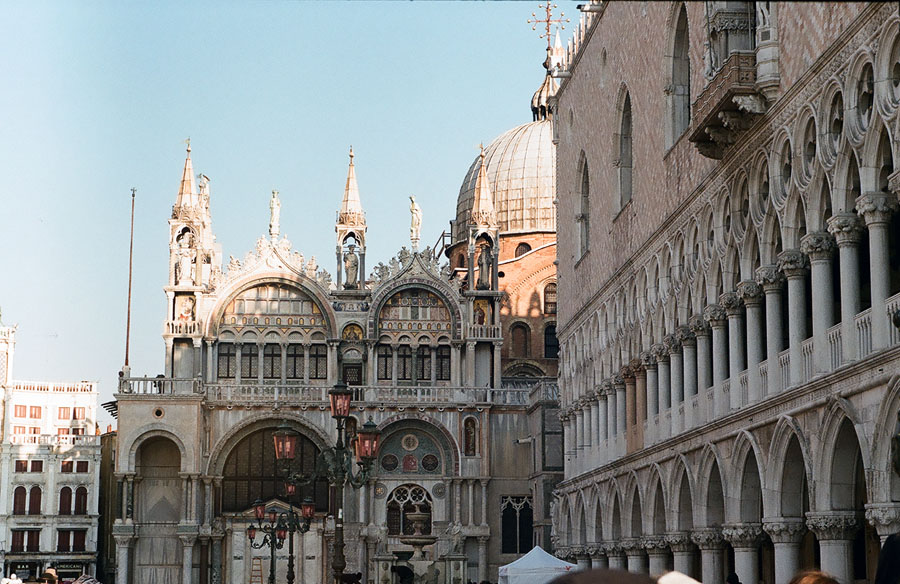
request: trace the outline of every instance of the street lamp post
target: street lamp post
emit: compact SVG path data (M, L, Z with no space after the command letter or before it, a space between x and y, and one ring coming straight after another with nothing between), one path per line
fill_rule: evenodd
M335 445L319 453L316 461L314 474L310 475L292 472L290 462L295 458L298 435L285 421L274 434L275 452L277 460L285 462L286 484L294 485L310 483L324 477L335 490L336 507L332 567L335 584L340 584L345 567L343 524L343 492L345 483L358 490L369 480L377 448L380 431L370 418L357 433L356 454L358 470L354 472L350 441L345 431L346 421L350 414L352 392L344 382L339 382L328 392L332 416L336 420L337 438Z
M310 530L310 523L315 511L315 505L312 499L308 497L301 503L301 515L297 515L290 500L295 490L286 484L286 489L289 500L289 511L279 513L274 509L266 510L264 501L257 499L254 504L254 515L259 525L252 524L246 529L252 547L257 550L268 546L271 552L268 584L275 584L276 550L283 548L285 539L288 539L289 558L287 578L288 584L293 584L295 577L294 568L293 537L296 532L304 533ZM262 531L265 537L258 543L254 542L257 531ZM268 518L268 523L263 523L264 518Z

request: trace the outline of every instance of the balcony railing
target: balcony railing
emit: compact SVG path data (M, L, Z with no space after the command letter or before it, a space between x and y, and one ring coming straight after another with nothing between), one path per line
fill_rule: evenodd
M200 393L200 379L192 378L137 377L135 378L127 378L120 380L119 392L123 394L152 395L169 395L176 394L183 395Z
M843 360L842 355L843 349L841 331L841 324L839 323L826 331L829 347L830 361L832 369L835 369L841 366Z
M501 338L502 334L501 327L498 325L467 325L467 338L484 339L490 339L492 340Z
M100 443L100 437L95 435L60 435L38 434L12 434L9 438L10 443L16 445L35 445L58 446L98 446Z
M51 392L74 393L87 393L96 392L96 383L92 382L81 382L63 383L45 382L23 381L13 381L13 390L18 391Z
M734 51L694 102L692 108L692 117L694 121L689 139L696 145L702 155L715 159L721 159L724 155L724 150L736 141L738 133L749 128L757 115L764 113L765 102L756 92L756 57L754 51Z
M855 318L855 325L857 333L857 347L859 357L862 358L872 352L871 308L859 313Z
M198 335L202 334L202 323L199 321L175 320L173 321L167 321L165 324L165 333L169 335L186 335L184 336Z

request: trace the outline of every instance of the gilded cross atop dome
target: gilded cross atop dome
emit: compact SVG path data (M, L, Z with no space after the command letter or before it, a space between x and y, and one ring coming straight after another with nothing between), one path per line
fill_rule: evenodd
M569 23L570 19L564 18L565 14L561 11L558 18L554 19L552 11L559 6L554 4L551 5L549 1L544 4L539 4L539 9L545 10L545 18L541 19L537 19L537 14L533 12L532 16L534 20L528 18L527 22L533 25L531 30L537 30L538 24L542 25L543 31L539 36L540 39L547 38L547 50L549 55L552 49L551 30L554 24L560 29L565 30L565 23Z

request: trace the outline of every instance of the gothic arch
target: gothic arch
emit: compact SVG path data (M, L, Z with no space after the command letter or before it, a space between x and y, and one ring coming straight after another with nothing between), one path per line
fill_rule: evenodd
M736 436L730 459L733 465L727 472L730 474L730 488L726 495L726 516L737 522L759 522L763 515L765 476L766 460L756 438L748 430L743 430ZM758 508L754 509L755 505L758 498Z
M699 511L697 523L705 527L715 527L724 522L726 509L725 502L725 497L728 492L727 483L727 478L724 474L722 468L728 468L717 447L711 443L707 443L703 448L700 454L700 463L696 483L698 487L695 491L698 495L694 501L695 505L695 510ZM722 492L710 492L717 480ZM710 509L714 506L722 508Z
M690 50L690 27L685 2L675 2L670 7L666 23L668 34L665 59L669 80L666 92L667 119L666 130L667 137L666 148L671 147L690 126L691 116L691 73Z
M834 396L829 401L826 406L821 425L818 459L813 474L817 481L832 482L835 451L840 431L845 421L850 423L859 448L863 469L871 469L870 450L864 427L855 409L849 401L844 398ZM816 492L816 510L832 510L831 491L821 489Z
M894 375L887 384L887 389L876 418L873 434L873 448L871 460L873 466L872 481L872 492L874 500L884 501L891 500L894 492L900 493L900 478L891 469L891 441L897 425L900 408L900 377Z
M774 517L784 516L782 500L782 494L786 489L784 483L789 464L794 465L797 461L787 459L787 454L792 443L795 439L802 457L802 471L805 478L809 501L815 501L814 495L815 483L813 479L809 444L805 437L799 424L795 418L783 414L776 423L770 445L764 491L764 507L766 515Z

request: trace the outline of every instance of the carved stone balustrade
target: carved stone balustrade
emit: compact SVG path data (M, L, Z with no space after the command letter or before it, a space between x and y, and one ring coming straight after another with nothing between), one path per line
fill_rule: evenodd
M752 126L758 116L766 111L765 99L756 91L756 54L752 51L734 51L729 57L692 105L692 126L689 140L694 143L700 153L706 157L718 160L723 158L725 150L738 139L739 134Z

